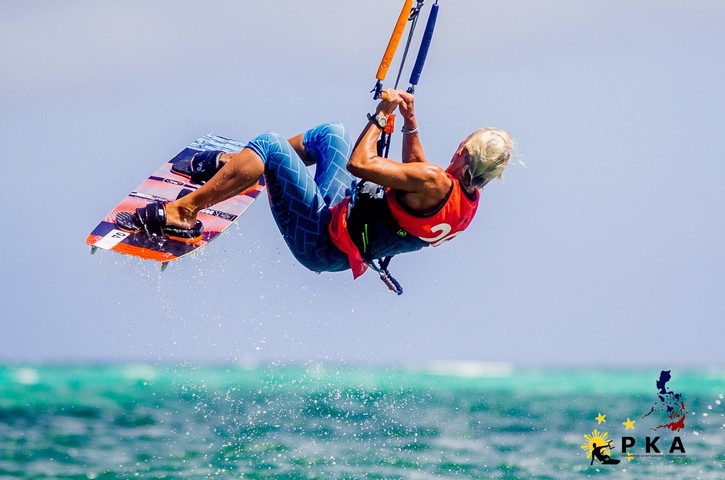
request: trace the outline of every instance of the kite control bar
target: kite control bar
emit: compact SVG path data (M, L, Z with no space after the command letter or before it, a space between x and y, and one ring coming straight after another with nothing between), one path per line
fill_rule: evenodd
M372 91L374 100L387 99L387 93L383 91L382 83L386 76L403 34L406 21L411 22L407 41L394 87L397 88L420 12L425 0L417 0L416 6L412 8L412 0L405 0L404 4L376 74L376 83ZM408 92L414 93L416 84L418 84L431 42L439 8L437 0L431 9L416 60L410 78ZM373 261L369 264L377 271L381 279L389 289L399 295L403 294L403 289L399 282L391 275L387 268L392 256L378 259L378 266ZM377 143L377 154L382 157L387 157L390 145L390 138L394 130L394 114L390 114L385 128L382 132Z
M408 19L408 12L411 8L412 4L412 0L405 0L404 4L397 21L383 56L376 74L377 81L372 91L374 94L373 99L376 100L380 98L382 91L382 82L385 78L401 39L404 31L406 22Z
M394 88L397 88L407 55L420 12L425 0L417 0L416 6L411 8L413 0L405 0L404 4L376 74L376 83L372 91L374 100L386 97L382 89L382 83L386 76L403 34L406 21L411 21L411 26ZM413 93L420 78L432 39L439 8L437 0L431 9L416 60L410 78L408 92ZM409 9L410 13L406 20L406 13Z
M407 91L410 93L414 93L416 84L418 84L428 52L431 43L439 8L437 1L431 8L431 11L429 15L424 33L415 63L409 81L410 85Z
M381 98L386 99L387 95L382 90L382 82L385 78L402 36L406 21L406 12L410 10L407 20L411 22L407 40L394 88L398 88L398 83L403 70L417 21L425 0L417 0L416 6L411 8L413 0L406 0L380 64L376 76L377 81L372 91L374 100ZM437 2L432 6L418 53L410 78L410 85L407 91L413 94L420 78L430 45L437 18L439 6ZM390 114L388 118L387 127L381 134L377 147L379 156L388 157L391 135L394 130L395 114Z

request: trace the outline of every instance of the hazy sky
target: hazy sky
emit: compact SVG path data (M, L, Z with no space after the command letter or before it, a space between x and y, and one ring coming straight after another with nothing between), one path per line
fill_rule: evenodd
M0 1L0 129L4 186L0 191L7 215L2 253L0 361L93 360L196 361L343 361L353 363L418 363L436 359L503 361L536 365L684 365L725 366L725 243L723 130L725 116L725 3L718 1L442 1L436 33L416 96L422 141L429 157L444 166L464 135L483 125L510 130L526 167L511 165L504 181L487 187L474 225L451 243L394 259L390 269L406 289L402 298L390 293L371 271L355 282L349 272L317 275L297 265L276 229L264 196L238 222L198 257L174 262L163 275L156 264L102 251L91 257L83 240L103 216L147 175L201 134L212 133L244 141L270 128L290 136L324 120L343 120L355 137L375 105L368 91L402 1L182 1ZM391 151L399 158L399 134Z

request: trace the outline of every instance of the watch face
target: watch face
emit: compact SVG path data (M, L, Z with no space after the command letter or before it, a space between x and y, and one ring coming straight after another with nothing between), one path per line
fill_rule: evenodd
M380 113L377 115L376 116L376 120L378 124L381 128L385 128L387 124L387 118L384 114Z

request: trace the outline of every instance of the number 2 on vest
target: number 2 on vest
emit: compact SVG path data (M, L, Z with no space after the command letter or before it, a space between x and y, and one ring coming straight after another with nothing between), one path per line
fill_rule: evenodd
M459 231L451 234L452 228L448 223L442 223L431 227L431 233L439 233L434 237L429 238L419 237L423 240L429 243L433 246L437 246L444 242L449 240L453 238L461 232Z

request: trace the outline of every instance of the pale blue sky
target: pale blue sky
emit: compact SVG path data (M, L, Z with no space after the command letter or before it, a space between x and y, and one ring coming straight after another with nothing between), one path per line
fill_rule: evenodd
M417 93L417 109L425 152L438 163L446 164L461 138L480 125L507 128L516 139L526 167L510 166L504 182L489 185L472 228L451 243L394 259L391 269L407 290L401 298L388 292L372 272L355 282L348 273L316 275L296 264L275 227L264 197L228 232L196 258L179 261L161 275L158 266L104 251L90 257L83 238L112 207L155 168L202 134L213 133L244 141L269 128L290 136L323 120L343 120L355 136L374 104L368 91L402 1L339 2L330 0L272 1L0 2L0 139L4 145L2 202L8 215L2 253L0 361L92 360L199 361L344 361L354 363L418 363L436 359L467 359L545 365L725 365L722 348L725 326L725 231L722 136L725 119L725 3L718 1L519 1L513 2L442 0L437 31Z

